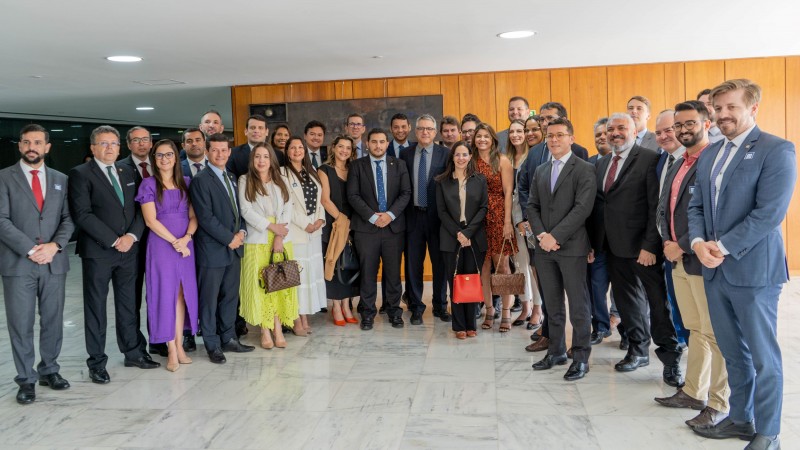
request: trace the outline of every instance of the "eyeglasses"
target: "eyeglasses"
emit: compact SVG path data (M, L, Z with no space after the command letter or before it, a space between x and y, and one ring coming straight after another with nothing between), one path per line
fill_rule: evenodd
M541 128L539 127L535 127L533 128L525 129L525 133L528 134L530 133L541 132Z
M562 133L558 133L554 134L550 133L546 135L546 139L548 140L552 140L556 139L560 140L565 138L566 137L571 136L570 134Z
M140 138L134 138L130 139L130 143L134 144L145 143L145 144L148 143L152 142L150 137L144 137Z
M155 153L154 155L156 160L166 159L170 160L174 158L176 153L172 152L168 152L170 153Z
M117 141L107 142L108 141L103 141L101 142L95 143L93 144L103 148L114 147L119 147L121 142Z
M354 128L359 128L364 126L364 124L360 123L348 122L347 125Z
M463 130L460 132L464 135L470 135L474 134L475 130L476 129L472 129L468 130Z
M557 116L540 116L538 120L539 123L547 121L548 123L554 121L560 117Z
M682 129L689 131L695 128L699 122L694 120L687 120L686 122L682 123L677 122L673 124L673 128L677 131L679 131Z
M436 132L436 128L432 127L416 127L416 130L422 132Z

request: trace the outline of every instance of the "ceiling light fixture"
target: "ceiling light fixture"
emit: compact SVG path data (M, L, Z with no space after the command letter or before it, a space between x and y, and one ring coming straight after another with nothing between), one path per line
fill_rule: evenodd
M145 106L143 107L136 107L136 110L141 111L147 111L154 110L154 107Z
M142 61L142 58L137 56L126 56L120 55L122 56L111 56L104 58L109 61L116 62L138 62Z
M52 129L49 131L54 132L63 132L63 129Z
M517 39L530 37L535 35L536 33L535 31L527 30L522 30L518 31L513 31L505 32L497 34L497 37L507 39Z

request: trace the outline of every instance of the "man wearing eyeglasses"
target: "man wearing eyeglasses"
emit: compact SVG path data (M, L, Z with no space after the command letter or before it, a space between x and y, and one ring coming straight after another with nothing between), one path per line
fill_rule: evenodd
M518 96L514 96L509 99L508 106L508 114L509 122L519 119L524 121L529 117L530 113L529 103L524 97ZM506 153L506 147L508 140L508 128L497 133L498 143L500 153Z
M357 113L352 113L347 118L345 122L345 134L353 139L356 146L356 153L358 159L368 154L364 151L364 146L362 141L362 137L365 131L365 124L363 116Z
M477 126L480 122L480 120L475 114L468 113L463 116L461 123L461 133L462 139L472 145L475 130Z
M116 337L119 349L125 355L124 366L151 369L161 366L153 361L146 350L146 341L138 326L136 314L135 286L137 277L137 257L140 239L144 230L144 223L139 206L135 201L136 189L135 175L128 166L115 163L120 151L120 134L115 128L104 125L93 130L90 137L93 159L72 169L69 175L70 184L68 194L71 215L79 230L77 250L82 261L85 335L90 380L102 385L111 381L106 368L108 357L105 353L107 318L106 307L109 283L113 281Z

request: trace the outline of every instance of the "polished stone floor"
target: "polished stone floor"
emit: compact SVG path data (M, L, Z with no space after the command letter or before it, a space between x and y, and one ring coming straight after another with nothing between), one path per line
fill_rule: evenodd
M210 364L202 351L193 353L194 363L172 374L164 369L146 370L124 367L111 328L107 349L112 383L103 386L89 383L85 360L79 260L74 257L68 281L61 374L73 384L70 390L58 392L37 385L37 402L26 407L15 404L14 368L4 319L0 325L0 449L110 449L114 448L309 449L483 448L490 449L741 449L744 441L708 441L694 435L682 422L694 416L694 411L663 408L654 403L652 397L670 395L675 391L662 383L659 363L628 374L615 373L612 365L623 356L617 333L593 349L590 374L579 382L565 382L562 378L566 365L545 373L532 371L530 364L544 355L524 352L529 333L517 327L507 334L479 330L478 338L458 342L446 324L426 313L423 326L411 326L405 313L406 327L398 331L379 318L372 332L363 332L355 324L336 328L322 313L312 317L313 334L309 337L288 336L288 348L227 355L227 365ZM800 448L800 345L800 280L784 288L779 325L786 377L782 437L784 449ZM243 340L257 346L257 328Z

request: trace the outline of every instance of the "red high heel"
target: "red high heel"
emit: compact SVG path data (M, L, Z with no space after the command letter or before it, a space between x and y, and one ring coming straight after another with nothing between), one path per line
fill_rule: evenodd
M345 326L346 323L345 320L340 320L342 321L336 320L334 319L333 321L335 326Z

